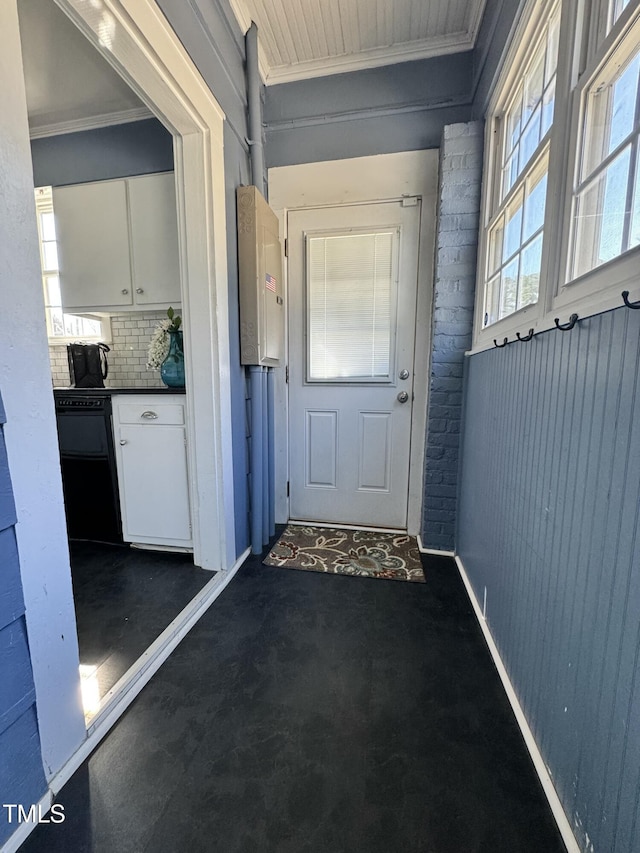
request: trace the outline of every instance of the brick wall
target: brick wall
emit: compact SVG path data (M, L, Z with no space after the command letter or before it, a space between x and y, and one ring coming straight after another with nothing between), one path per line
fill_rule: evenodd
M432 338L432 353L426 447L422 534L423 545L429 549L454 550L460 425L461 419L464 352L471 347L475 290L476 262L483 152L483 122L473 122L445 126L440 151L440 170Z
M156 324L167 315L163 310L154 312L130 312L111 315L112 338L109 344L112 350L108 354L109 373L105 385L109 387L154 387L163 386L158 370L146 370L148 344ZM66 345L51 345L50 352L53 385L64 387L70 384Z

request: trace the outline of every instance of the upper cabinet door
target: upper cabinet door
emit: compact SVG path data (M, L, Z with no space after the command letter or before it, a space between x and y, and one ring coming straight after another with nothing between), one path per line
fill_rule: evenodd
M139 305L157 304L168 305L181 302L175 184L173 173L167 173L128 179L131 237L131 248L135 301Z
M60 262L62 298L65 310L83 309L108 305L125 308L133 304L133 292L130 257L126 186L124 181L108 181L53 189L53 197Z

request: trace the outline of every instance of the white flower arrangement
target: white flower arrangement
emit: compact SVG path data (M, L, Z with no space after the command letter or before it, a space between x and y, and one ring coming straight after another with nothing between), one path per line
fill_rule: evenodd
M150 341L148 349L148 360L146 365L147 369L152 369L159 370L168 355L170 343L170 331L179 331L181 324L181 316L175 315L172 306L167 311L167 318L162 320L157 324Z

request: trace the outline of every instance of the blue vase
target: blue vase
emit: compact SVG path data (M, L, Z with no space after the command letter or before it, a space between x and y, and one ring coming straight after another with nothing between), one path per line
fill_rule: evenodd
M162 381L169 387L184 387L185 383L183 341L183 334L182 330L174 331L169 330L170 341L168 354L161 366L160 372Z

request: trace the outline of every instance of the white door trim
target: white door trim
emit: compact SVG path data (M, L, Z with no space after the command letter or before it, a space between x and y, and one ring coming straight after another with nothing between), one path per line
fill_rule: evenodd
M188 333L185 337L187 369L187 421L190 485L193 518L194 558L197 565L213 570L227 570L235 561L230 379L223 132L224 113L154 0L103 0L99 3L88 3L84 0L54 0L174 135L174 146L182 286L182 313Z
M287 214L289 210L345 204L368 203L408 196L421 196L422 200L418 278L418 298L416 321L414 404L412 416L408 516L408 532L414 536L420 531L421 522L431 328L438 163L438 150L428 150L388 154L269 169L269 202L279 217L282 233L286 239ZM289 478L288 465L288 397L284 368L275 370L276 418L275 431L276 495L276 521L285 524L290 516L286 485ZM285 296L287 297L287 260L283 263ZM284 331L287 344L284 363L288 363L288 329Z

